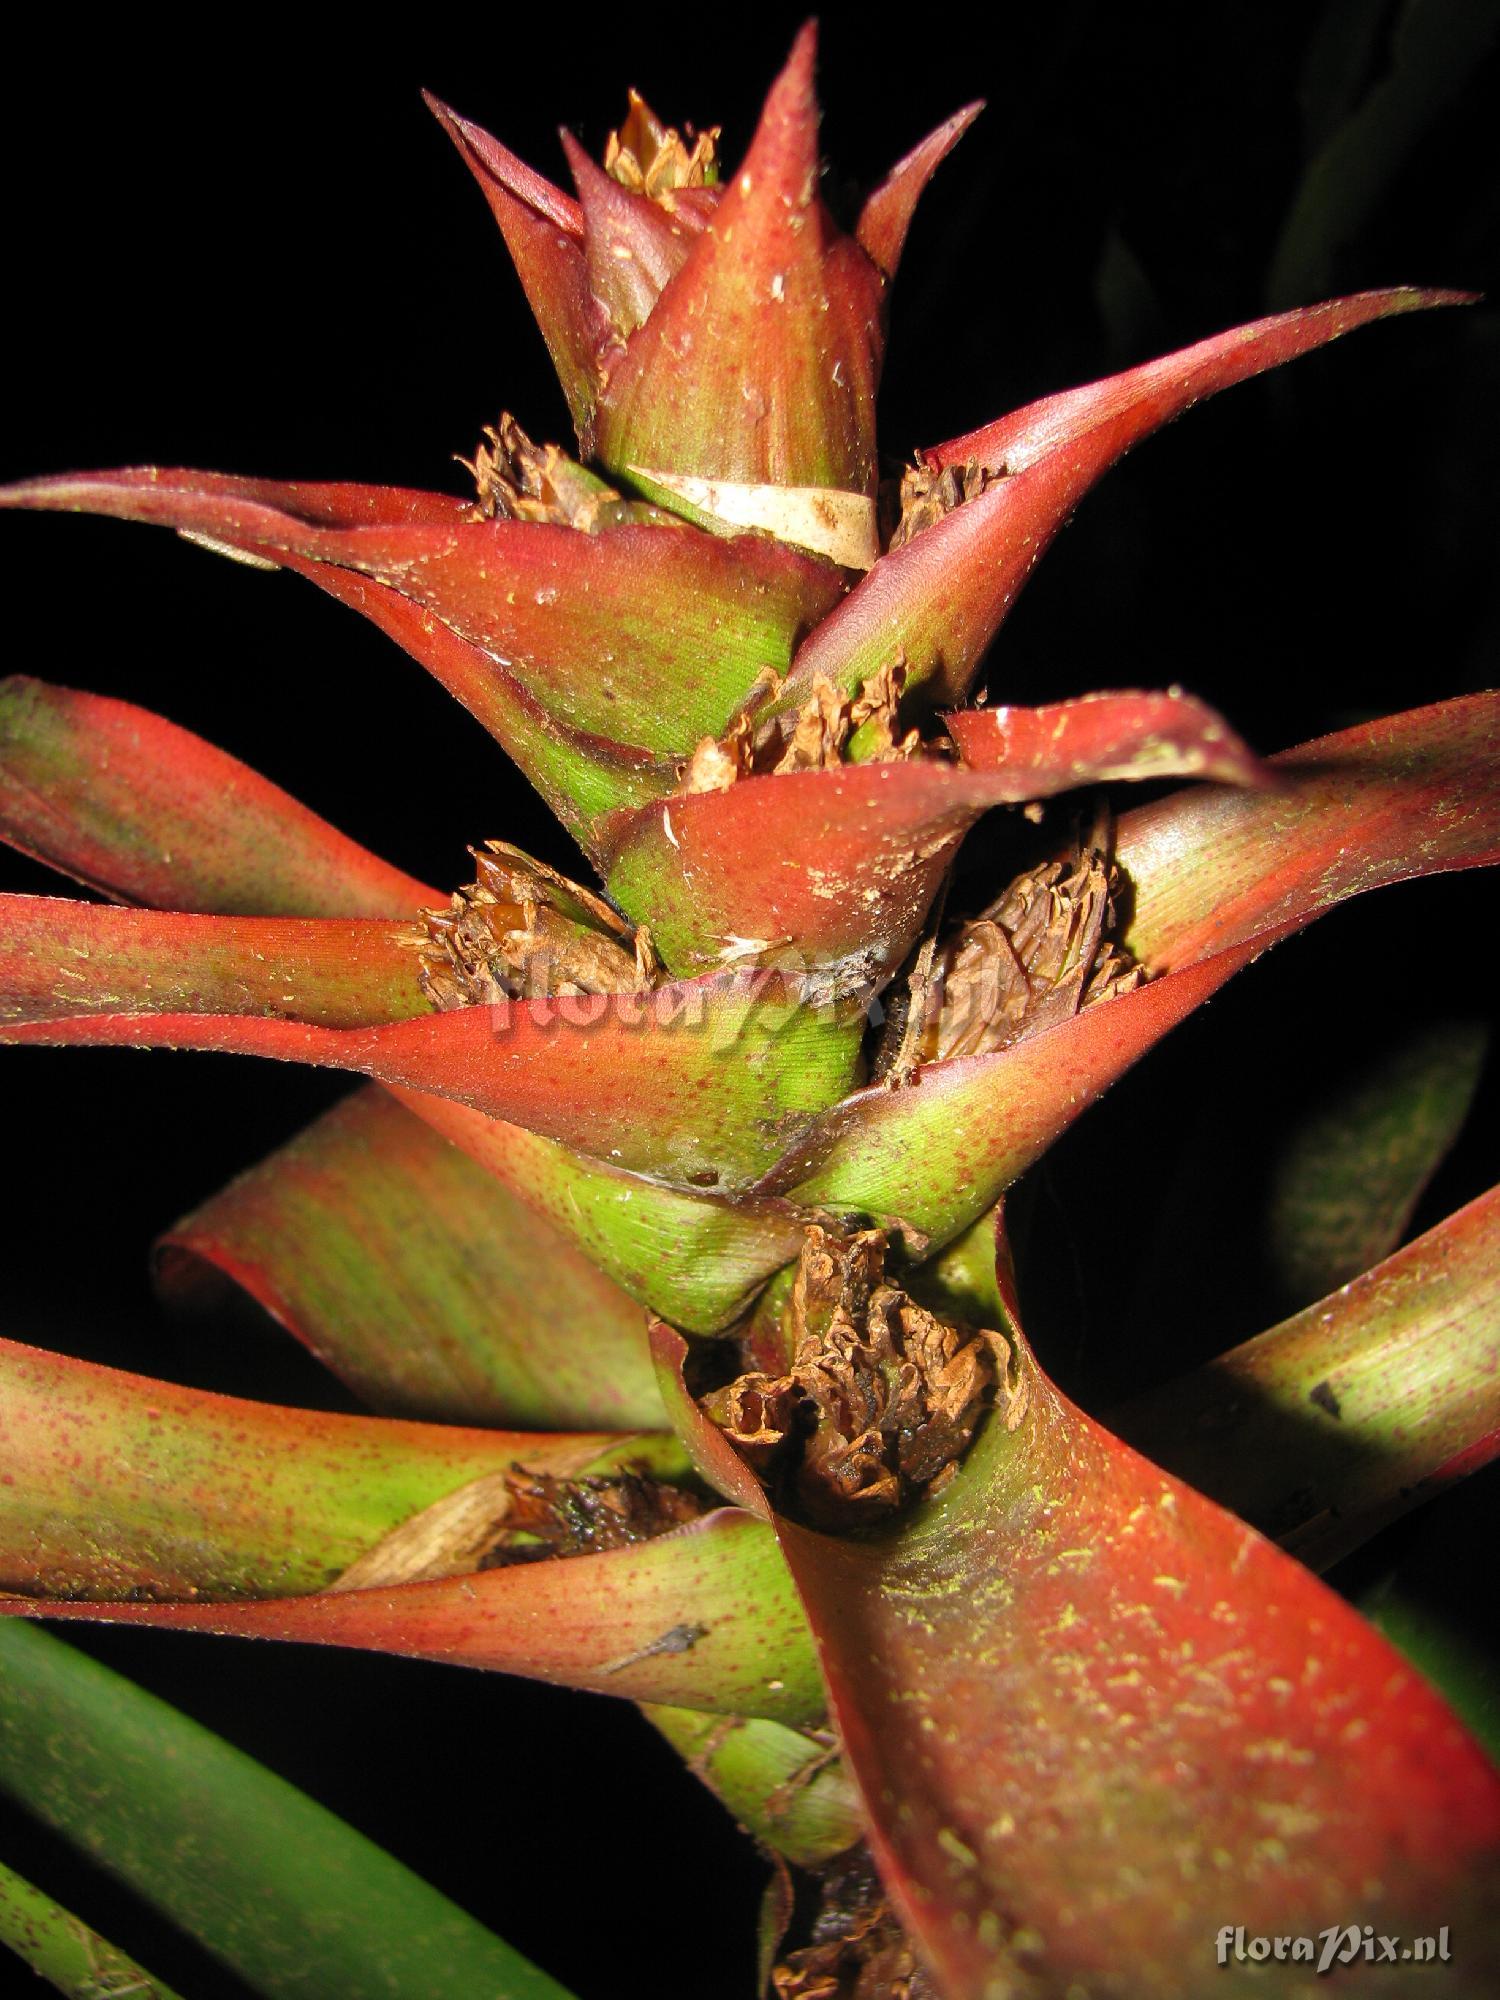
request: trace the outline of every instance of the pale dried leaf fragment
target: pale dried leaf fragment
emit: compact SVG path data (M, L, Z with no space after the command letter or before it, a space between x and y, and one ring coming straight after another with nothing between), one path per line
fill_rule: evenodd
M742 778L830 769L844 763L853 735L864 728L863 761L909 760L927 748L915 728L897 738L896 722L905 679L905 664L899 657L865 681L852 697L821 673L814 678L811 693L798 709L774 715L756 725L754 717L766 698L774 699L781 691L780 677L764 669L746 703L721 737L703 737L679 771L678 794L726 790Z
M756 531L830 560L843 568L865 571L873 568L880 555L877 503L872 496L845 489L712 480L634 464L624 469L644 492L682 510L691 519L705 526L731 532Z
M474 851L476 881L454 893L447 910L423 913L423 927L411 940L421 955L419 982L430 1003L440 1011L516 998L648 990L661 972L648 934L629 925L603 898L505 843L493 841Z
M476 1571L484 1554L493 1547L512 1508L512 1474L485 1474L436 1501L396 1527L340 1574L328 1589L338 1592L435 1579Z
M503 413L497 426L487 428L472 460L458 457L475 481L477 516L481 519L563 527L590 535L631 523L676 527L683 525L673 512L628 498L554 444L536 445L509 413Z
M565 1478L515 1466L505 1472L484 1475L448 1494L399 1525L348 1567L328 1588L336 1593L433 1580L526 1562L600 1552L646 1540L699 1517L704 1508L700 1498L689 1492L632 1472Z
M1012 1395L1006 1366L1010 1351L999 1335L942 1320L884 1278L887 1237L872 1229L842 1238L816 1225L808 1230L782 1327L792 1364L781 1376L753 1370L703 1397L703 1407L762 1479L816 1526L845 1531L880 1520L920 1492L931 1489L960 1461L985 1410L1000 1399L1008 1426L1020 1421L1023 1407Z

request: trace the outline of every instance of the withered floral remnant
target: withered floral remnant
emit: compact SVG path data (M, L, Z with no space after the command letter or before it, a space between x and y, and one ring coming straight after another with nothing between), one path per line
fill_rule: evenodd
M497 426L487 427L473 460L460 459L475 479L477 512L483 519L516 521L571 529L590 534L638 518L669 525L672 517L655 508L627 501L606 481L577 462L555 444L536 445L509 413L503 413Z
M843 1239L815 1225L807 1235L782 1327L792 1363L783 1375L751 1371L703 1398L704 1408L779 1499L819 1526L845 1531L877 1522L945 1477L962 1456L1003 1375L1007 1350L999 1335L944 1321L884 1278L886 1237L871 1229ZM1006 1422L1020 1421L1020 1408L1008 1406Z
M603 1552L654 1538L701 1516L705 1504L695 1493L637 1473L601 1474L569 1479L543 1473L519 1474L512 1480L512 1506L495 1546L481 1556L476 1566L485 1569L521 1562Z
M789 1952L773 1970L771 1984L776 2000L941 2000L940 1991L921 1964L882 1887L863 1842L819 1871L819 1905L807 1944Z
M921 1059L925 1061L992 1053L1094 1005L1130 991L1142 982L1145 971L1108 937L1114 924L1118 874L1099 848L1089 848L1068 865L1058 861L1022 874L977 918L960 926L939 949L926 999Z
M439 1011L515 998L641 990L653 984L656 968L648 937L625 922L602 898L506 844L494 841L475 851L476 881L454 893L448 910L426 913L420 938L422 991Z
M330 1587L340 1592L437 1579L520 1563L601 1552L652 1538L700 1516L704 1505L695 1494L634 1472L565 1478L516 1466L505 1472L485 1475L446 1495L395 1528L345 1570Z
M629 92L629 111L621 127L608 136L604 164L606 173L630 191L644 194L672 210L678 206L673 198L679 190L714 188L718 179L716 148L721 129L716 126L695 135L689 125L690 147L675 128L666 127L634 89Z
M963 503L982 495L1005 474L974 460L963 464L926 465L920 463L904 470L895 496L897 517L889 536L888 547L892 550L900 548Z
M722 736L703 738L683 768L680 789L684 794L726 789L741 778L833 769L844 762L852 737L867 726L866 761L907 760L925 748L916 729L897 735L899 705L905 682L905 664L898 659L882 667L851 697L821 673L813 679L812 692L799 707L771 716L757 727L752 720L753 704L737 716ZM768 691L773 697L780 689L772 685Z

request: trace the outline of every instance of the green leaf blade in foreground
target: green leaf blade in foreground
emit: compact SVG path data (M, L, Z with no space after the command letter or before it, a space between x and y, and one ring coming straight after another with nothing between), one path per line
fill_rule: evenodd
M72 2000L104 2000L111 1995L134 1995L139 2000L178 2000L177 1993L52 1900L46 1894L0 1862L0 1941L18 1955L35 1973Z
M17 1620L0 1622L0 1787L200 1941L268 2000L500 2000L571 2000L566 1990L390 1856L292 1786L171 1707L57 1640Z

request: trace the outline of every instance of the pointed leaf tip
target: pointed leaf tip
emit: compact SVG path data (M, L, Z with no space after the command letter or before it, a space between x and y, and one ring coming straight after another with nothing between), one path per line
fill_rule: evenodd
M855 230L858 243L889 279L897 270L915 209L934 173L986 106L981 99L961 108L902 158L880 185L866 199Z
M589 284L582 212L576 202L520 160L482 128L459 115L427 92L423 97L472 171L502 232L524 290L552 358L581 442L589 449L597 387L596 363L610 339L608 319Z
M787 64L772 87L750 146L704 230L617 362L611 363L598 414L599 456L608 467L648 466L687 477L752 485L762 483L874 493L874 393L882 350L882 274L855 241L839 233L819 198L818 112L813 87L815 39L811 23L798 35Z

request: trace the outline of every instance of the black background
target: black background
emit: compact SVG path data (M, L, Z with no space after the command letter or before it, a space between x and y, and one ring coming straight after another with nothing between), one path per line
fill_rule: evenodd
M554 10L517 35L515 10L447 11L380 31L367 18L218 17L170 28L143 16L87 31L63 13L12 66L1 133L8 360L3 475L146 462L463 489L453 460L505 406L536 436L566 436L561 398L481 197L417 96L425 84L560 179L559 119L597 150L634 82L668 119L721 123L735 159L800 15L776 6L755 13ZM977 29L933 8L877 39L865 8L824 11L825 153L866 185L957 104L983 93L990 108L928 195L896 292L881 445L894 458L1031 398L1264 312L1273 247L1307 162L1306 79L1320 8L1230 4L1209 8L999 8ZM1008 624L986 679L1007 700L1179 681L1219 703L1259 748L1491 682L1500 619L1493 546L1500 469L1495 312L1481 308L1380 327L1203 409L1134 456L1083 509ZM760 1864L640 1719L601 1700L409 1663L148 1633L70 1633L342 1811L583 1994L747 1995ZM1097 1400L1264 1324L1254 1229L1262 1144L1278 1113L1403 1026L1486 1010L1493 893L1462 877L1399 890L1334 918L1247 977L1140 1069L1059 1150L1035 1194L1030 1278L1044 1359ZM467 842L503 834L568 867L577 861L488 739L404 655L298 580L248 573L161 535L106 522L6 517L6 667L139 701L223 744L396 862L437 883L464 879ZM26 1050L5 1052L6 1199L0 1210L0 1329L12 1336L175 1378L296 1402L339 1401L279 1333L173 1323L151 1301L145 1259L151 1236L343 1091L343 1080L230 1058ZM1494 75L1476 68L1317 278L1320 291L1398 282L1493 285L1498 232ZM195 1997L239 1989L23 1822L0 1819L0 1849ZM1422 1214L1431 1220L1493 1179L1493 1084ZM50 890L53 877L5 856L0 888Z

